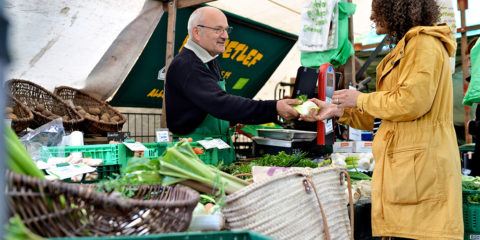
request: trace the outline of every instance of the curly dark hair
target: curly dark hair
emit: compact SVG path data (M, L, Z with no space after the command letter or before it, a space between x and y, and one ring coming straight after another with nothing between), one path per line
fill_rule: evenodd
M436 0L372 0L373 21L378 25L380 25L387 29L387 36L391 37L390 39L390 43L397 43L407 32L411 28L417 26L431 26L439 20L440 12L439 7L436 2Z

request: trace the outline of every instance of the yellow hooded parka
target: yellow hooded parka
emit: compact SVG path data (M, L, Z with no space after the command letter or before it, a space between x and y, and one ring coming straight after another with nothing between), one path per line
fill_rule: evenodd
M431 239L463 239L461 172L459 153L453 122L453 100L451 71L449 57L454 55L456 43L449 35L451 29L447 26L438 26L428 27L419 26L411 28L377 67L377 75L376 92L359 95L356 109L346 109L339 121L358 129L372 130L374 117L383 119L373 141L372 151L375 159L375 168L372 179L372 232L374 236L391 236L424 240Z

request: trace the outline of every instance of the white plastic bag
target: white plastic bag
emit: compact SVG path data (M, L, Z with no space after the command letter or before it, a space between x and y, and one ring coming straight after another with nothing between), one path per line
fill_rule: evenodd
M324 51L337 48L338 44L338 4L339 0L307 0L302 8L300 33L299 34L298 49L303 52L307 52Z

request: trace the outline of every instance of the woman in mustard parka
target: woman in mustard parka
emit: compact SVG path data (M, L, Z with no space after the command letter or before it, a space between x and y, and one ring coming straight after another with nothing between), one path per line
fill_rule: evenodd
M395 48L385 57L377 67L376 80L376 93L363 93L353 90L339 90L334 93L330 103L314 99L311 100L323 108L315 113L311 112L312 117L300 116L302 120L310 121L327 119L336 116L340 122L358 129L372 130L375 118L382 119L381 124L374 138L372 149L375 161L372 183L372 232L374 236L416 239L463 239L461 172L459 154L453 122L453 107L452 76L449 57L454 55L456 43L449 35L451 29L447 26L434 26L439 14L439 10L435 0L372 0L372 18L376 26L377 34L387 34Z

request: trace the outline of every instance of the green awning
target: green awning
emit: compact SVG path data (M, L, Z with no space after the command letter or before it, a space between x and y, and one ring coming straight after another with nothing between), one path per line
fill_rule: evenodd
M228 93L249 98L253 98L269 78L295 43L298 36L287 33L230 13L225 13L233 30L226 45L226 50L218 59L222 70L222 74L227 83L226 87ZM139 58L124 82L110 102L112 106L158 108L162 106L163 90L163 80L159 80L159 71L165 66L166 42L166 34L168 14L165 13ZM177 17L175 34L175 52L176 54L187 40L187 26L188 18L195 8L185 8L177 10Z

